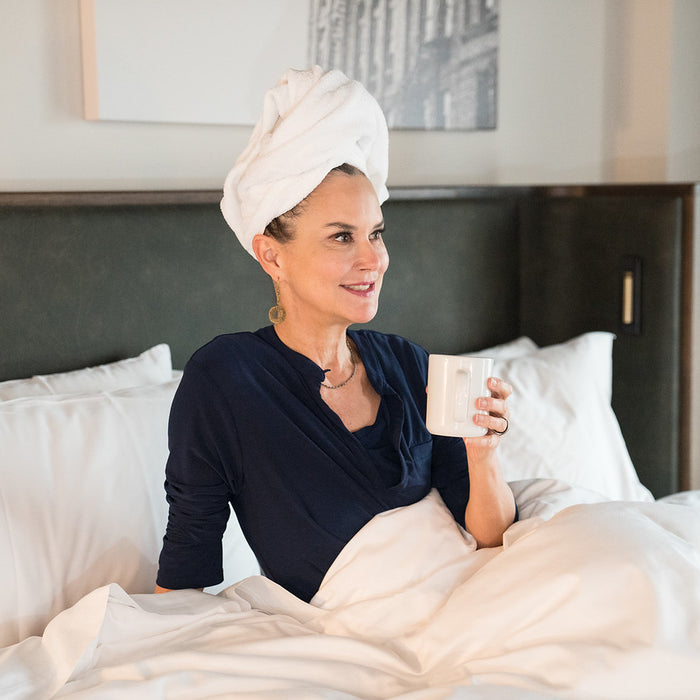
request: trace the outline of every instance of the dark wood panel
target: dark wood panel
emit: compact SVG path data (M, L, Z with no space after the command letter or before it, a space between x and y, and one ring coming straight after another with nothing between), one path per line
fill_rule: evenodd
M683 275L683 256L688 244L684 229L684 206L691 186L603 186L579 188L545 188L534 191L533 196L521 201L520 240L522 266L521 330L540 344L559 342L585 331L604 330L617 334L613 358L613 406L641 481L658 497L675 491L689 483L683 408L690 387L681 379L686 370L684 328L688 314L682 309L687 275ZM635 257L641 263L640 333L632 335L622 323L622 276L625 259Z

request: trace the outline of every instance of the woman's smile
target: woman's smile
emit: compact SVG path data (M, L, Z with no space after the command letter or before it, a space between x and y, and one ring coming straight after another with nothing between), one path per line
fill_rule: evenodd
M359 296L368 297L373 296L375 292L376 284L375 282L370 282L366 283L353 284L343 285L340 286L350 292Z

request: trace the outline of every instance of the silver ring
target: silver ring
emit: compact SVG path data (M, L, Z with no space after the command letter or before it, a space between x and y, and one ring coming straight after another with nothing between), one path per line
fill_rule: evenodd
M504 430L500 431L492 430L492 433L500 437L504 435L508 430L509 428L509 422L507 418L503 416L501 418L506 421L506 426Z

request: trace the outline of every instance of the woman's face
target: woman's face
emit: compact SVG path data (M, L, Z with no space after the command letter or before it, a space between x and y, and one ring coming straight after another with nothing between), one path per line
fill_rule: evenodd
M368 322L376 315L383 276L390 261L381 235L384 227L382 212L373 187L365 176L331 172L303 203L300 214L293 218L294 239L279 247L281 302L290 318L298 317L325 326Z

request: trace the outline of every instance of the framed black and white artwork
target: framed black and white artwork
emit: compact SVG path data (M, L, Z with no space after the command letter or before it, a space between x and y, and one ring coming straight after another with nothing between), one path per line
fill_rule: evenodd
M85 118L103 120L253 125L260 114L264 94L288 68L304 68L317 64L325 68L337 68L363 83L382 105L391 129L452 130L494 129L497 122L498 43L499 0L147 0L80 0Z

